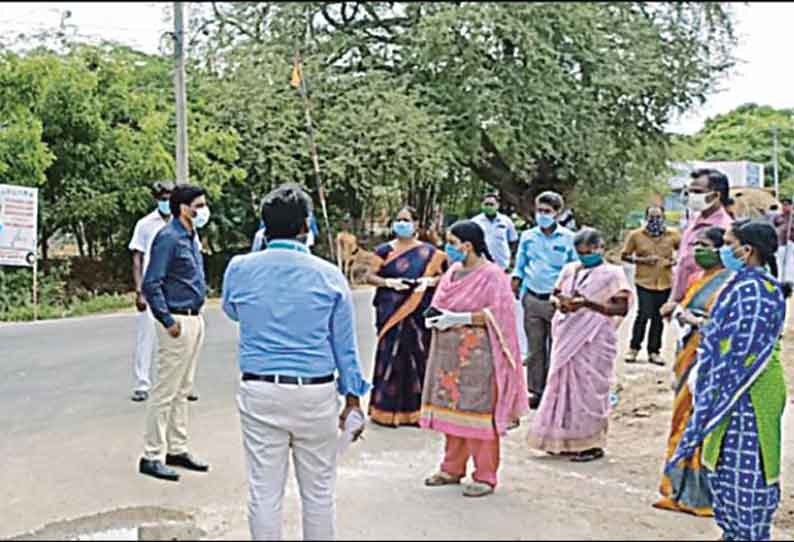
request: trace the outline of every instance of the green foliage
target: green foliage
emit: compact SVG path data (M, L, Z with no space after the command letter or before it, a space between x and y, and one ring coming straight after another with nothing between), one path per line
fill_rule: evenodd
M778 161L782 194L794 194L794 109L776 109L772 107L753 104L745 104L728 113L707 119L702 130L692 137L679 139L676 148L676 158L683 160L728 161L743 160L764 164L766 186L772 186L774 166L773 135L775 128L778 132L779 148Z

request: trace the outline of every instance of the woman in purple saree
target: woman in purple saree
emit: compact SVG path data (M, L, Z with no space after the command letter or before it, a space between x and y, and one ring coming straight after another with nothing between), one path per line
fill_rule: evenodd
M446 268L446 255L429 244L420 242L415 239L415 210L406 207L397 214L393 226L395 240L376 247L373 267L368 277L368 282L378 287L374 300L378 338L372 392L369 405L369 417L375 423L386 426L418 425L426 361L430 345L430 333L425 327L422 314L429 306L439 277Z

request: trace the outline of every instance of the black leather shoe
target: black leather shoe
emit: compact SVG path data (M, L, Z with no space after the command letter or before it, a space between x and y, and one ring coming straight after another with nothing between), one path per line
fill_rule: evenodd
M529 404L530 410L534 410L538 409L539 405L540 405L542 396L537 395L533 393L530 393Z
M132 395L131 400L135 402L139 402L146 401L148 398L148 393L147 391L139 390L135 390Z
M139 464L139 472L142 474L148 475L156 478L171 481L179 481L179 474L175 471L167 467L159 460L148 460L144 458L141 458Z
M185 453L176 455L168 454L166 456L166 465L180 467L190 470L200 472L205 472L209 471L209 464L204 463L191 456L189 453Z
M199 396L196 392L192 392L187 396L187 400L191 402L194 402L199 400Z

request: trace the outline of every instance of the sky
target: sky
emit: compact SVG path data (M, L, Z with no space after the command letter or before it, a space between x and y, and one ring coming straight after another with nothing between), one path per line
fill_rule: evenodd
M744 103L753 102L779 108L794 107L794 70L788 69L788 52L794 51L794 3L753 2L746 5L738 3L734 5L739 43L735 55L741 60L733 74L721 83L721 89L709 98L705 105L694 109L672 122L668 127L670 131L691 134L700 129L707 117L727 112ZM17 32L31 32L38 28L52 28L58 25L64 12L69 11L72 15L64 21L76 26L79 34L97 36L116 40L149 53L157 53L161 36L172 28L168 21L164 21L164 9L168 2L2 2L0 6L0 36L6 41Z

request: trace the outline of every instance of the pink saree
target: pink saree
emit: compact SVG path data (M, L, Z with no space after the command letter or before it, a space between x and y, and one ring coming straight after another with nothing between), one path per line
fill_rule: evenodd
M527 385L519 353L515 316L515 299L512 293L509 276L496 264L489 263L453 281L454 274L462 268L460 264L453 265L441 279L432 302L432 306L454 312L473 312L482 311L486 314L487 329L465 326L441 332L434 330L423 392L420 426L460 437L489 440L505 434L508 426L528 411Z
M605 446L609 409L608 395L613 374L618 342L617 329L622 319L606 316L591 310L581 309L574 313L564 314L557 312L552 319L552 343L551 364L545 392L538 411L532 422L528 439L531 448L552 452L578 452ZM628 295L630 304L632 290L621 267L609 263L587 270L578 262L569 265L564 269L558 281L557 288L562 294L570 296L575 291L595 302L604 303L619 294Z

